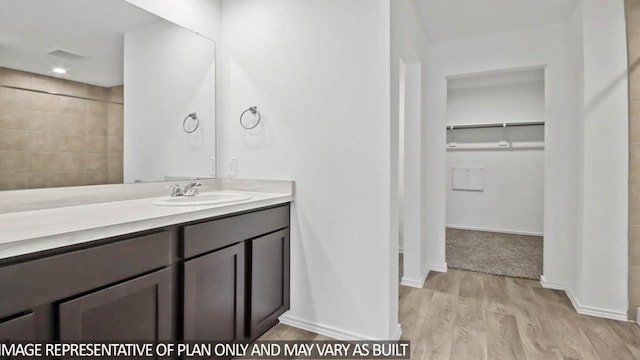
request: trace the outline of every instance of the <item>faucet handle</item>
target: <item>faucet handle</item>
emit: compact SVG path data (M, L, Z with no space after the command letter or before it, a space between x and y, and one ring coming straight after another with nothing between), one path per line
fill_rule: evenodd
M172 190L171 197L174 197L182 195L182 191L179 184L171 184L164 187L169 188L173 189Z

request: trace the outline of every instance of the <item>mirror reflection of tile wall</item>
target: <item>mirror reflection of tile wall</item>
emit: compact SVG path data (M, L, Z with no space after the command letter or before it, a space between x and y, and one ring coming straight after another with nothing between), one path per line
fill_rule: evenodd
M107 88L25 72L0 67L0 190L121 183L123 178L123 86Z

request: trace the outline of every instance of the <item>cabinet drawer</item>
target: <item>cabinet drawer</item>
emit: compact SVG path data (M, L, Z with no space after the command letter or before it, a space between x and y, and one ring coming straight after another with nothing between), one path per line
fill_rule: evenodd
M170 269L165 269L143 276L59 304L59 325L60 339L64 341L169 341L171 334L172 307L171 302L171 274Z
M217 249L264 234L290 226L289 225L289 205L239 215L184 227L184 257L188 258Z
M0 305L0 317L26 310L129 278L170 264L171 250L171 239L169 231L154 234L71 252L8 266L0 268L0 287L4 295Z

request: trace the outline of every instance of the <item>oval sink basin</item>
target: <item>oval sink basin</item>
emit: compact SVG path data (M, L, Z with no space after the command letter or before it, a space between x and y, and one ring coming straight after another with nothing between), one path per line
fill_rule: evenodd
M232 202L236 202L245 201L251 199L251 196L246 194L231 192L207 192L192 196L168 197L155 200L151 203L155 205L168 206L187 206L210 205Z

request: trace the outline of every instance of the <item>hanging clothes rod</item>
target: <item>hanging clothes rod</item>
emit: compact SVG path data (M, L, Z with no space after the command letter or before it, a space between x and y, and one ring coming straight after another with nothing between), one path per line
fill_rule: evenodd
M447 151L481 150L492 149L544 149L545 146L544 141L534 141L514 142L510 142L502 141L504 142L484 143L447 143Z
M446 125L446 130L463 129L491 128L502 128L520 126L544 126L545 122L543 121L528 121L526 122L505 122L483 123L479 123L457 124L450 124Z

